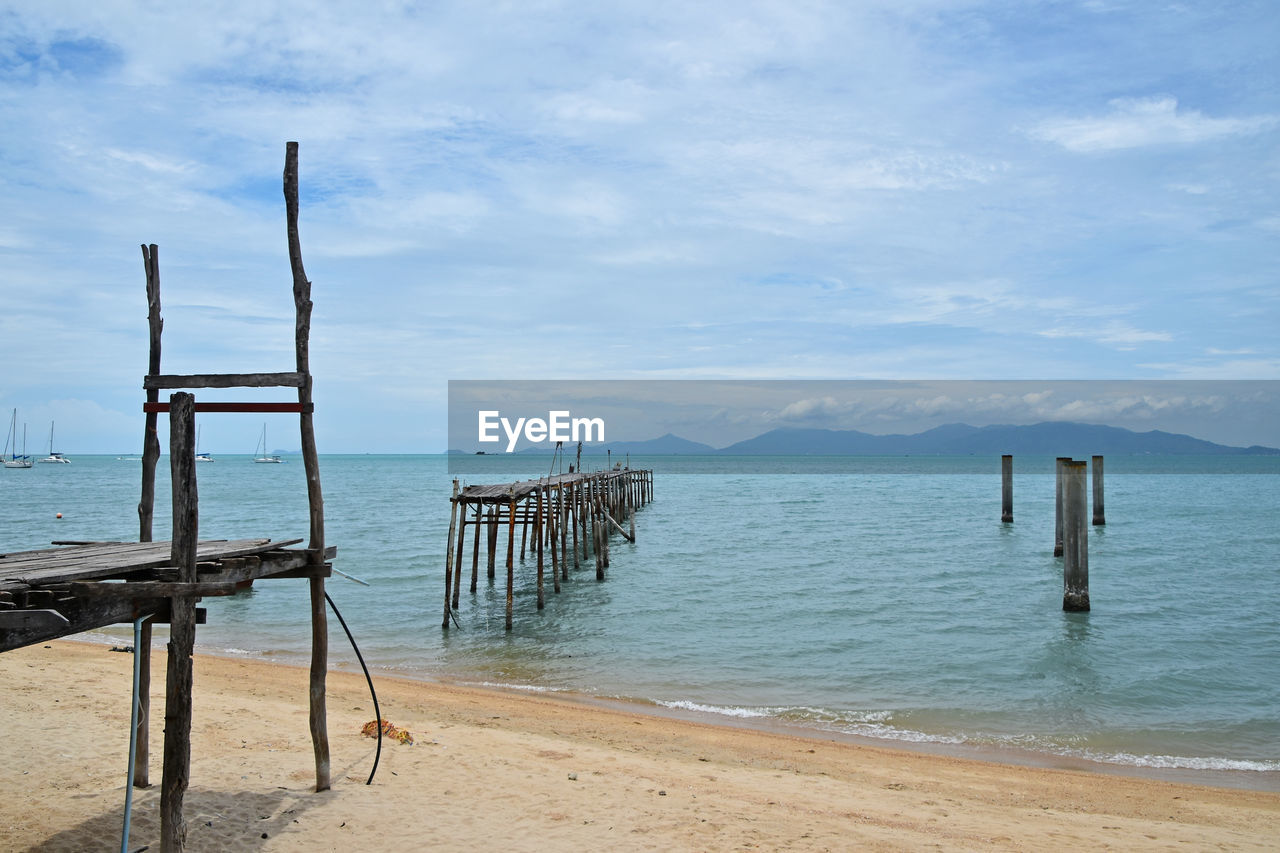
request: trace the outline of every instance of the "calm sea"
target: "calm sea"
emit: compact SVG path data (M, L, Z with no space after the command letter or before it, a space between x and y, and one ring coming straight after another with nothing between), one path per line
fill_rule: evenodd
M617 698L699 715L807 727L841 734L1034 756L1052 762L1086 759L1120 765L1207 771L1275 788L1280 769L1280 457L1107 457L1106 526L1089 529L1091 613L1062 613L1062 560L1053 558L1053 459L1016 459L1014 524L1001 524L998 458L778 458L750 461L760 475L713 457L654 457L630 463L655 469L656 501L638 513L636 545L614 537L606 582L585 565L537 612L532 559L518 566L514 631L504 630L504 577L462 597L459 626L440 630L451 479L446 456L322 456L328 542L340 550L334 567L369 583L365 587L336 576L327 585L374 671ZM79 455L71 465L0 471L0 548L42 548L53 540L136 539L139 462ZM303 467L298 456L281 465L254 465L245 455L198 466L202 538L306 538L307 516ZM209 615L197 638L204 649L288 661L305 661L309 645L306 584L300 581L261 582L249 593L204 602ZM504 482L547 474L546 459L477 456L465 482ZM331 655L338 667L357 667L337 621L331 620ZM161 461L156 537L168 536L167 462ZM113 643L131 635L122 627L105 632Z

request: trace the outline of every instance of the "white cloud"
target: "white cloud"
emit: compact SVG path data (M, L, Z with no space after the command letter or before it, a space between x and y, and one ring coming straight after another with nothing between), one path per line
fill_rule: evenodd
M1060 326L1041 330L1036 334L1048 338L1074 338L1091 340L1123 349L1134 349L1138 344L1173 341L1173 335L1166 331L1153 331L1141 329L1121 321L1114 320L1103 323Z
M1275 127L1280 117L1272 115L1262 115L1243 118L1213 118L1193 109L1179 109L1176 98L1165 97L1115 99L1109 102L1112 109L1108 115L1077 118L1057 118L1044 120L1031 129L1030 133L1034 138L1056 143L1070 150L1082 152L1104 151L1173 144L1194 144L1228 137L1258 133Z

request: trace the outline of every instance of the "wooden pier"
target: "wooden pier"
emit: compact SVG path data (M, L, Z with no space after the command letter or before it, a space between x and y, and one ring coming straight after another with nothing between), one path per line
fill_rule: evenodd
M549 558L553 590L559 594L562 580L568 580L570 562L576 571L585 562L594 561L597 580L603 580L609 564L609 540L612 530L634 543L636 511L653 499L653 471L645 469L618 468L596 472L574 472L514 483L460 487L454 479L445 570L444 614L442 628L447 629L459 605L468 525L473 529L470 592L477 592L482 530L485 534L488 579L494 581L501 528L506 525L506 629L512 628L514 577L516 558L516 528L520 528L519 560L524 561L529 547L536 556L538 610L545 606L545 567Z
M178 580L178 569L172 565L169 542L69 542L52 549L0 554L0 652L146 617L154 624L168 622L171 597L180 595L225 596L260 578L310 577L308 551L288 548L302 540L253 539L233 541L202 541L197 544L197 582L185 585Z

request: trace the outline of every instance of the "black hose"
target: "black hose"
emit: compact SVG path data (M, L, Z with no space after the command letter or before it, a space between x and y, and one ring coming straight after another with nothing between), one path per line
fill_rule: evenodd
M325 592L325 598L344 630L360 663L369 687L375 711L375 718L378 732L377 745L374 762L366 785L371 785L378 766L382 746L383 734L382 720L374 686L368 669L352 634L340 612L327 592Z

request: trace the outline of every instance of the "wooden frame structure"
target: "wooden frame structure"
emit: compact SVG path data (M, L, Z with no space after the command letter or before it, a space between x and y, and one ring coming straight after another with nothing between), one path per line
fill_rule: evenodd
M312 641L309 694L310 726L315 757L317 792L331 787L325 700L328 646L325 581L337 549L325 545L323 505L313 420L312 379L309 371L310 287L302 262L298 229L297 142L287 142L283 184L295 308L296 370L282 373L161 375L161 329L158 246L142 246L149 311L150 357L143 385L146 395L138 542L53 543L70 547L0 555L0 652L116 623L143 620L136 652L140 657L139 714L134 763L134 786L148 787L148 739L151 624L169 622L161 811L161 851L181 851L187 838L182 805L189 777L194 631L204 612L195 606L201 596L232 594L240 584L263 578L307 578L309 583ZM196 412L297 412L308 491L310 531L307 549L286 549L302 541L273 542L263 539L202 543L198 538L198 505L194 458ZM156 469L161 453L157 430L159 414L169 414L173 533L170 543L151 543ZM197 403L193 395L182 390L161 403L160 389L295 387L296 403Z

